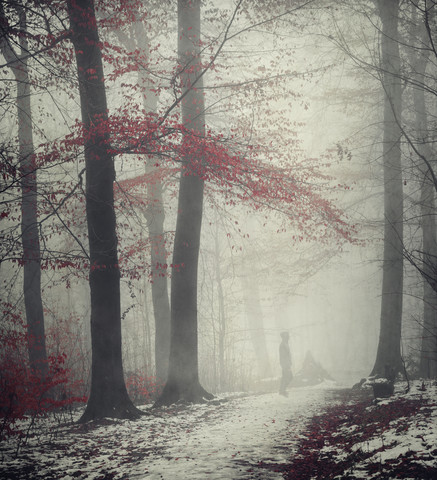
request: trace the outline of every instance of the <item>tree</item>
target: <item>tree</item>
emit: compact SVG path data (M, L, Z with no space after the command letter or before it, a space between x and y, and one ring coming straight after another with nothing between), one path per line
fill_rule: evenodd
M150 271L152 300L155 323L155 361L156 377L160 383L164 383L167 377L170 341L170 309L168 289L168 276L165 267L168 255L165 242L164 225L165 218L164 203L164 187L162 179L157 175L153 175L156 170L161 168L159 164L159 157L148 155L145 160L145 177L149 179L144 183L147 191L146 200L142 205L142 213L146 221L149 234L150 246ZM151 49L149 36L145 23L151 28L152 19L140 10L141 6L137 0L131 0L124 4L124 14L133 18L132 22L122 22L113 11L101 11L100 15L108 33L113 34L128 52L130 57L135 56L137 64L137 81L135 86L141 93L145 115L157 115L157 111L159 96L157 87L149 70L151 61ZM106 9L110 5L101 5ZM117 186L122 187L122 181ZM159 5L152 5L156 9Z
M198 368L197 310L197 276L203 203L204 179L196 173L196 164L202 163L203 159L196 156L196 152L188 149L184 154L179 185L178 210L173 253L173 263L174 267L171 280L171 336L168 378L162 394L156 405L169 405L181 399L190 402L213 398L200 384ZM182 122L187 131L186 135L200 137L205 137L204 100L203 101L200 55L201 48L200 37L200 0L178 0L178 47L182 96Z
M426 0L417 2L401 2L395 6L390 2L376 2L383 25L382 38L382 61L377 65L371 58L366 60L362 52L370 43L365 37L361 44L361 54L355 53L342 36L338 43L354 62L381 82L386 98L384 126L389 122L393 127L392 132L393 150L387 142L388 134L384 138L384 164L389 166L387 152L393 160L397 155L400 159L393 163L393 175L388 185L385 176L384 186L396 184L399 198L397 214L387 212L385 201L385 230L392 233L393 244L385 242L383 262L386 280L390 277L389 271L396 277L402 270L399 252L401 247L404 258L419 272L423 281L423 331L421 369L429 370L429 363L437 349L435 293L436 289L435 212L435 191L437 184L433 159L433 125L432 104L436 94L433 62L429 62L429 55L435 55L433 34L435 37L435 3ZM398 345L400 341L402 303L395 289L401 292L404 281L399 278L397 283L384 281L383 291L390 294L395 306L392 311L387 295L383 295L381 307L381 323L391 316L393 321L384 321L386 328L381 326L381 339L377 357L378 373L384 374L385 364L390 363L389 353L385 354L381 351L394 349L396 358L400 356ZM351 4L354 14L358 9L363 18L367 18L373 32L375 26L372 3L357 4L346 0L345 4ZM413 202L402 210L415 212L409 217L401 214L401 195ZM410 164L400 162L401 148L406 158L410 159ZM391 250L391 259L384 254ZM401 140L397 146L395 140L398 136ZM391 33L388 22L392 18ZM404 264L405 270L408 275L408 265ZM395 363L400 367L399 358ZM421 198L415 197L418 191ZM420 233L422 238L414 237ZM392 64L387 63L392 58ZM390 292L390 282L393 287ZM407 235L402 234L406 229Z
M167 272L163 267L167 262L167 252L165 244L164 225L165 216L163 196L163 182L159 179L154 182L150 182L147 186L147 193L148 199L147 206L143 211L147 224L151 245L150 249L152 277L152 299L155 322L155 364L157 381L163 383L167 380L170 346L170 325L171 317L168 288ZM143 103L146 110L156 115L158 98L154 90L154 84L142 68L139 72L139 83L143 90ZM146 58L150 57L150 50L149 41L143 23L137 21L135 30L137 42L143 49ZM156 160L153 156L149 156L146 163L146 173L156 170Z
M257 363L258 375L259 378L269 378L273 375L268 354L264 328L263 315L260 298L260 290L257 278L252 278L249 282L249 272L254 273L249 267L248 263L243 261L244 266L241 278L244 302L248 326L250 337Z
M93 0L67 0L68 13L71 27L71 36L75 51L80 93L80 99L84 136L84 150L86 170L86 213L88 229L90 264L89 279L91 298L91 335L92 345L91 392L85 411L80 420L82 422L108 416L114 418L137 418L141 412L130 401L126 388L123 375L121 340L120 277L117 249L116 222L113 193L114 171L114 160L109 148L109 135L106 124L108 120L106 96L101 54Z
M408 9L404 9L404 22L407 26L405 40L398 39L408 61L398 75L404 86L404 94L407 99L409 93L411 100L411 111L406 109L403 120L400 115L396 115L395 120L409 150L410 162L410 173L404 168L406 183L416 186L421 197L412 205L420 207L411 218L404 218L404 225L413 226L412 232L421 232L421 239L416 239L414 235L403 240L403 252L405 257L421 276L423 284L423 321L421 322L422 338L420 349L419 370L420 376L433 378L437 373L437 293L436 272L437 244L435 214L435 197L437 185L433 158L435 154L432 141L432 103L436 93L432 63L429 55L435 55L433 35L435 31L435 4L424 1L416 3L411 2ZM415 248L419 242L422 248Z
M378 4L382 24L381 41L381 71L384 94L383 151L384 193L384 239L383 272L380 326L380 333L376 359L371 373L384 375L387 366L398 372L401 368L401 352L400 347L402 319L403 283L403 192L401 156L400 144L402 133L399 125L401 113L401 96L400 63L398 31L399 9L399 0L378 1Z
M27 36L27 27L26 10L20 1L14 5L17 14L20 32L19 39L19 54L14 48L8 38L8 22L3 5L0 3L0 26L1 30L0 49L14 75L17 89L16 100L18 127L19 157L19 173L21 192L21 231L23 278L23 291L27 324L28 350L31 370L43 380L48 373L48 369L45 336L44 315L41 291L41 264L40 243L38 221L38 197L37 164L35 159L31 103L31 82L28 69L29 47Z
M409 55L411 68L411 77L409 81L412 87L414 114L414 130L419 163L416 167L419 171L422 242L422 258L420 271L423 279L423 311L422 340L420 350L420 357L419 372L422 377L434 379L437 375L437 294L435 274L435 262L437 258L437 237L435 215L435 202L436 186L434 180L433 162L430 161L434 155L428 138L430 128L428 124L429 109L425 93L428 89L426 72L431 50L432 39L430 26L433 22L431 7L426 8L426 2L424 10L413 4L411 38ZM412 260L412 256L407 253L406 258ZM419 19L416 14L419 9L420 13Z

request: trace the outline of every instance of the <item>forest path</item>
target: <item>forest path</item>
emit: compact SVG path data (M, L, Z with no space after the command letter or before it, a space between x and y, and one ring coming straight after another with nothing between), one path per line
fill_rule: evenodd
M185 423L181 418L189 412L182 412L176 416L179 426L175 432L175 436L170 443L165 442L165 460L153 457L148 459L148 471L151 479L169 480L173 478L198 480L257 479L269 480L283 478L280 472L274 472L275 464L288 462L306 424L328 404L335 402L335 396L332 390L317 388L289 389L289 397L284 397L273 393L234 397L217 405L213 410L209 404L195 423L186 422L190 428L185 431L180 427ZM264 468L258 468L260 462L264 463Z
M150 413L135 421L119 421L107 419L82 425L76 424L56 425L52 419L31 437L15 459L13 442L1 449L0 479L17 480L25 479L102 480L195 480L282 479L281 473L274 471L275 465L288 463L308 422L328 405L339 401L334 389L310 388L292 388L287 398L275 393L244 395L235 394L198 405L176 406L154 410L142 409ZM263 461L263 468L258 467Z

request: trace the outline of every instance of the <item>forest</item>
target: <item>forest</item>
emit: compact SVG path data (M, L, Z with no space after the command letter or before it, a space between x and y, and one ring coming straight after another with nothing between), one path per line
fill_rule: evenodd
M437 249L436 199L437 181L437 1L430 0L0 0L0 305L0 478L192 479L281 478L434 478L437 473Z

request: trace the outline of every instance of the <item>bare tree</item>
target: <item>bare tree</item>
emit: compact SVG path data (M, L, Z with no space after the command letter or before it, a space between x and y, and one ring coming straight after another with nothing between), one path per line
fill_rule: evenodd
M0 50L3 55L15 78L17 90L16 99L18 126L19 158L19 169L21 193L21 232L23 275L23 291L27 324L29 358L31 370L42 379L46 377L48 370L45 338L44 315L41 291L41 263L40 242L38 226L38 193L37 166L35 160L31 104L31 82L28 65L30 51L27 38L27 19L26 10L21 2L16 2L13 7L16 11L21 34L19 38L19 52L17 52L9 40L7 31L8 23L3 4L0 4Z
M414 118L413 128L414 132L414 148L417 154L417 163L414 168L418 171L420 186L420 219L422 234L421 268L419 270L423 279L423 312L422 337L419 370L421 376L427 378L435 378L437 374L437 288L435 263L437 258L437 236L435 215L436 209L435 201L436 187L434 183L433 156L432 145L429 138L430 130L428 119L429 115L428 84L427 66L431 67L430 62L433 40L431 27L434 20L432 6L424 2L422 9L419 4L411 3L412 15L409 47L409 56L411 71L409 75L408 82L411 86L413 98ZM408 249L405 256L413 265L418 266Z
M381 63L382 85L384 90L383 157L384 185L384 244L380 331L379 341L376 358L372 373L384 375L387 367L399 372L402 366L400 345L401 339L403 292L403 191L400 141L402 134L399 124L401 113L401 96L400 63L398 31L399 9L399 0L380 0L378 4L380 17L382 22L381 43Z
M188 149L182 161L183 165L180 178L179 189L178 211L173 254L173 271L171 281L171 336L168 378L162 394L156 403L160 405L171 404L180 399L187 401L197 401L212 397L201 385L199 379L198 355L197 306L197 279L203 204L204 181L196 172L196 162L203 161ZM200 61L200 0L178 0L178 43L180 78L183 98L182 103L182 122L187 129L187 136L203 137L205 133L204 104Z
M164 200L164 184L160 178L148 182L146 186L147 190L146 206L141 210L146 221L150 243L150 261L152 302L155 322L155 342L154 346L156 375L158 382L164 383L167 377L170 342L170 308L167 272L163 267L167 262L168 254L165 241L164 224L165 219ZM115 35L120 43L130 52L140 51L143 63L138 69L138 77L137 84L141 92L143 106L146 113L156 115L158 106L159 95L149 67L151 53L149 33L146 28L144 19L134 2L129 7L135 16L135 20L126 32L118 28L111 28L110 32ZM159 156L147 155L145 161L146 176L150 175L159 168ZM100 16L104 16L104 12L100 12Z

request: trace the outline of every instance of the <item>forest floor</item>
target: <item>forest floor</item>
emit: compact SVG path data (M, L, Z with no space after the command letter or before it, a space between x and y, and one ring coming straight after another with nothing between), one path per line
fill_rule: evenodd
M405 394L406 384L397 384L394 396L374 403L371 391L336 388L330 383L316 387L290 388L288 398L275 393L257 394L234 394L219 397L202 405L183 405L153 410L148 405L141 408L149 413L136 421L117 421L107 419L82 425L65 421L65 416L52 417L30 429L26 443L20 445L18 437L0 444L0 479L66 479L120 480L135 479L176 480L293 479L433 479L437 478L437 384L428 382L424 386L421 382L412 384L409 392ZM72 420L78 418L80 412L74 412Z

